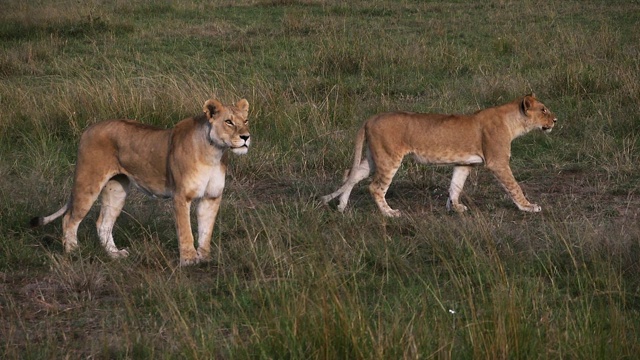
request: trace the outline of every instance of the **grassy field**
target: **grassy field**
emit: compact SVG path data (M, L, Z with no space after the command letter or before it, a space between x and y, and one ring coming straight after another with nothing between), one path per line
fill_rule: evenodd
M1 3L0 17L0 358L10 359L94 358L283 359L634 359L640 355L640 5L639 1L603 0L529 2L511 1L315 1L311 0L161 1L7 1ZM133 118L165 128L199 112L204 101L212 95L229 104L245 96L251 104L252 148L246 157L232 156L222 207L213 233L214 262L180 269L171 204L132 192L114 231L117 246L129 248L130 258L110 261L98 243L95 206L79 229L80 251L70 255L62 253L60 221L33 231L26 226L32 216L52 213L69 198L78 138L86 126L107 118ZM511 166L529 199L544 208L538 215L519 212L487 170L480 167L471 174L461 200L472 210L459 216L445 211L451 167L421 166L406 160L389 191L388 202L406 215L395 220L381 217L364 183L356 187L345 214L320 204L318 197L335 190L352 158L354 134L364 119L380 111L468 112L504 103L532 91L559 116L552 134L534 133L513 142Z

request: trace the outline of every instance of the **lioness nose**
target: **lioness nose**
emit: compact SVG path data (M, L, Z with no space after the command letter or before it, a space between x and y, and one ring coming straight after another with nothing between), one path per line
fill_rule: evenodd
M553 121L555 124L557 122L557 118L554 118Z
M250 135L240 135L240 138L245 141L249 139Z

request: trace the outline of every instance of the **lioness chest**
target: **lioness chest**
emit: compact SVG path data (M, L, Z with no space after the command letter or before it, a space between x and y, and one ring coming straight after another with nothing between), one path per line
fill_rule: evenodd
M226 166L221 163L220 164L208 165L202 165L198 167L198 169L188 176L183 177L182 191L184 191L187 197L195 199L202 198L216 198L222 195L225 184Z

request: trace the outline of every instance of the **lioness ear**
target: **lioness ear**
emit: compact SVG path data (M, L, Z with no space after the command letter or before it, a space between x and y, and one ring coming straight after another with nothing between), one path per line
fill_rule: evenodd
M210 119L216 114L224 109L224 107L218 100L214 99L209 99L204 103L203 107L203 111L206 115L208 119Z
M534 99L533 95L528 95L523 98L523 99L520 106L521 108L521 110L525 116L527 116L527 112L531 107L533 104Z
M247 100L243 98L236 103L236 106L239 110L243 112L245 117L248 115L249 105L248 101Z

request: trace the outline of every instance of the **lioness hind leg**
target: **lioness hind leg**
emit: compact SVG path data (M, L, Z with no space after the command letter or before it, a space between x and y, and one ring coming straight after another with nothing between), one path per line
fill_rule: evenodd
M124 249L120 250L115 245L112 232L115 222L121 211L124 205L126 197L128 193L130 182L126 176L119 175L109 180L101 192L101 210L96 225L101 244L107 252L111 258L119 258L128 256L128 251Z
M387 164L377 164L376 172L372 181L369 187L369 189L375 201L383 215L390 217L399 217L401 214L399 210L392 209L388 204L385 197L392 180L400 165L402 159L401 157L390 162Z
M355 185L369 176L375 166L374 167L373 161L368 151L365 157L359 165L349 171L348 176L345 180L343 185L335 192L322 197L322 201L326 204L336 197L340 195L338 209L341 213L346 208L351 191Z
M343 186L344 190L342 191L339 199L339 203L337 208L341 213L346 208L350 194L354 186L361 181L369 177L372 168L374 167L372 159L368 152L367 153L366 158L362 160L357 168L351 170L349 176L347 180Z
M84 218L97 198L101 190L106 183L108 179L91 183L90 179L87 181L77 180L82 177L76 176L76 181L73 188L70 205L68 210L63 217L63 245L66 252L70 252L78 247L77 240L77 231L80 223Z
M455 166L454 169L450 186L449 193L449 197L447 201L446 206L448 211L454 211L460 213L466 211L467 207L459 202L459 197L462 190L464 186L466 180L471 170L471 166Z

